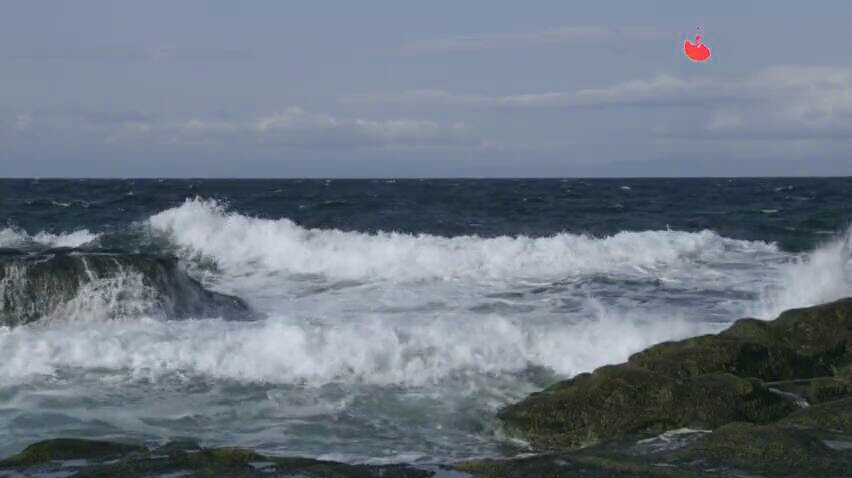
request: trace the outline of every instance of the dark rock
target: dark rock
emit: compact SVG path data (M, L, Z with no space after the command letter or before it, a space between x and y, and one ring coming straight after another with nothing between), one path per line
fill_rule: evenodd
M49 462L53 460L94 459L109 459L134 453L146 453L147 449L141 446L114 442L76 439L53 439L36 443L27 447L20 453L14 456L0 461L0 469L7 468L25 466Z
M839 378L812 380L802 384L793 379L838 375L848 371L849 335L852 306L852 297L819 306L786 311L771 323L748 318L738 321L722 333L660 344L633 355L627 364L607 366L554 385L500 411L498 415L510 430L530 440L533 445L547 447L579 447L595 441L633 433L658 432L681 427L711 429L736 421L766 424L786 416L805 404L799 397L804 396L813 402L829 400L848 393L848 383ZM776 383L777 392L772 391L756 379L776 382L786 379L795 394L785 393L784 387Z
M42 255L47 254L66 254L84 251L79 248L70 247L66 246L60 246L48 248L40 252Z
M756 381L737 377L729 374L709 374L682 380L677 380L667 375L628 364L602 367L591 374L582 374L570 380L556 384L517 403L504 408L497 414L511 432L518 433L537 447L580 447L601 439L616 437L624 434L646 432L657 433L681 427L711 429L733 421L747 421L757 423L767 423L785 416L797 408L795 404L772 392Z
M787 347L749 342L735 338L723 336L708 335L675 342L660 343L630 357L629 362L647 369L656 371L678 378L694 377L708 373L730 373L740 376L757 378L774 381L822 375L830 373L830 368L823 366L816 361L799 356Z
M850 385L849 381L841 378L831 377L818 377L811 381L807 394L807 398L810 403L815 404L839 399L850 395ZM852 413L852 408L849 412Z
M839 357L848 351L850 334L852 334L852 298L846 298L834 302L805 308L791 309L780 314L778 318L767 324L772 334L772 339L793 349L798 354L805 357L820 357L824 356Z
M464 462L452 465L452 469L463 471L472 474L472 478L631 478L718 478L718 474L705 473L700 470L692 470L679 467L662 467L646 461L619 457L606 457L582 454L556 453L550 453L534 456L501 460L480 460Z
M375 466L367 465L352 465L306 458L284 458L263 456L250 449L236 448L198 449L191 445L187 450L175 444L150 452L144 447L107 442L69 439L43 441L29 446L19 455L0 461L0 475L5 476L4 471L16 473L27 472L24 476L32 476L29 471L36 471L39 476L73 476L79 478L148 478L157 476L216 477L241 478L265 478L307 476L319 478L426 478L433 476L433 472L402 465ZM82 460L84 463L64 464L62 460Z
M797 411L779 421L779 425L787 425L792 426L822 429L848 435L852 435L852 397L848 396L844 398L814 405Z
M693 377L708 373L727 373L769 381L780 381L831 375L848 363L852 314L852 297L817 306L785 311L774 320L767 322L754 319L741 319L719 335L707 335L674 342L661 343L631 356L629 363L679 378Z
M222 317L228 319L247 319L256 317L242 299L208 290L184 271L175 257L143 254L112 254L63 252L58 254L0 255L0 325L13 326L28 323L50 315L67 306L88 286L91 293L101 294L119 316L124 312L136 312L176 319L194 317ZM121 283L129 274L141 278L137 283ZM144 305L145 310L136 310L140 304Z
M700 438L686 447L670 454L674 458L716 466L723 465L773 476L843 476L848 469L847 453L831 449L822 441L802 430L774 425L763 426L745 423L730 423Z

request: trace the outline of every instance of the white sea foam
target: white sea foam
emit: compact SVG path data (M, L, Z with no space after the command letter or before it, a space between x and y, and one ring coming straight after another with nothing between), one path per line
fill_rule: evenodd
M253 323L239 323L214 320L164 321L145 319L98 322L68 322L0 330L0 381L8 383L36 375L52 375L65 368L129 371L133 377L156 381L162 375L181 374L247 382L308 384L317 385L334 382L357 384L424 386L455 378L521 373L531 365L548 367L566 376L627 358L630 353L668 338L701 332L703 326L674 318L653 320L635 314L620 316L606 312L599 305L589 304L590 320L572 324L529 324L522 320L492 316L466 320L458 314L402 325L390 318L364 317L325 326L294 321L281 317Z
M133 275L122 276L84 286L76 298L45 321L0 332L0 391L10 397L5 406L21 416L46 414L38 438L66 432L65 418L86 427L105 422L105 435L120 430L152 436L200 436L219 444L280 447L279 451L317 456L330 452L350 460L399 460L395 447L413 457L490 454L497 448L481 447L485 433L479 428L501 405L520 399L554 378L547 370L564 377L622 360L653 343L721 330L728 322L747 315L771 319L780 311L850 295L849 241L832 241L806 254L791 254L765 242L734 240L711 232L651 231L622 233L598 238L565 233L543 238L373 234L304 228L287 219L259 219L228 211L219 203L193 200L150 217L147 226L179 247L185 258L203 257L219 266L209 283L236 293L271 316L256 322L209 320L164 321L146 317L150 298ZM78 245L97 237L87 231L39 237L9 228L0 230L0 246L32 242ZM370 441L350 440L346 434L370 436Z
M522 371L530 365L547 367L564 376L626 359L628 355L654 343L718 329L726 324L702 322L700 308L684 318L684 308L666 304L666 294L719 290L750 291L758 300L744 300L723 306L731 321L749 314L771 319L782 310L835 299L850 294L848 237L802 255L784 253L771 244L728 239L711 232L646 231L596 238L567 234L547 238L505 237L489 239L472 236L446 238L426 235L378 234L305 229L286 219L266 220L230 213L214 202L189 201L150 218L151 228L167 234L190 255L201 254L214 258L250 300L300 282L303 274L321 275L326 286L342 279L358 279L355 286L311 298L277 297L267 309L273 317L257 323L139 320L147 299L128 278L86 288L60 312L73 317L135 316L135 320L90 324L53 322L50 327L28 327L1 332L0 355L10 358L0 365L0 378L55 372L62 367L128 370L157 375L179 371L224 379L280 383L324 383L336 381L382 384L428 384L461 374L497 374ZM515 289L537 282L546 286L554 280L598 275L660 278L645 306L597 297L582 288L522 296L514 299L488 298L488 293ZM553 302L569 299L582 306L567 312L553 308ZM484 301L497 306L492 312L473 311ZM605 295L616 296L626 287L616 282ZM489 281L500 279L503 288L493 289ZM116 305L119 296L130 303Z
M0 229L0 247L24 247L30 244L35 243L52 247L79 247L95 240L101 235L93 233L86 229L82 229L67 233L55 234L43 231L31 235L21 229L10 227Z
M281 290L288 276L301 280L318 277L325 281L398 282L444 281L464 288L492 284L547 284L600 275L615 279L654 281L682 290L735 292L760 298L733 308L730 312L737 317L747 315L769 318L788 308L805 306L846 296L850 293L849 237L826 244L807 254L792 254L779 250L775 244L726 238L711 231L692 232L666 231L623 232L600 238L564 233L542 238L514 237L483 238L475 236L446 237L392 233L373 234L304 228L285 218L276 220L255 218L227 211L224 206L213 201L188 200L183 204L150 217L149 224L153 230L167 235L189 256L201 255L216 261L236 290Z
M772 319L785 310L812 305L852 296L852 256L850 256L852 235L849 231L845 236L826 243L809 253L797 255L788 263L775 266L771 275L775 280L766 285L759 300L750 306L748 314L756 317Z
M132 377L155 381L165 375L179 374L248 382L321 385L326 383L425 386L460 377L497 376L522 372L531 365L547 367L563 377L625 360L630 354L655 343L718 330L725 325L682 319L672 309L654 310L611 307L594 298L584 298L582 310L560 317L552 313L536 312L516 316L489 314L472 316L463 306L432 313L421 309L414 318L408 317L404 311L388 312L376 308L374 303L351 301L362 294L355 290L342 300L325 298L331 303L296 316L279 316L251 323L210 320L168 321L141 319L75 323L64 321L0 331L0 382L24 380L35 375L54 375L65 367L129 372ZM781 282L750 307L764 311L757 316L772 318L779 311L848 295L848 278L842 265L845 246L833 243L796 262L779 266ZM84 314L80 306L93 307L92 315L115 306L110 299L127 283L96 290L83 289L83 296L65 308L74 317ZM397 295L397 304L407 301L405 292Z
M707 230L697 233L670 231L623 232L602 239L565 233L543 238L513 237L481 238L476 236L442 237L424 234L414 235L389 232L376 234L304 228L287 219L272 220L255 218L228 212L214 201L189 200L182 205L151 217L149 223L154 230L166 234L189 253L213 257L223 269L237 275L256 273L258 269L305 275L318 275L341 280L388 280L401 281L438 279L489 280L534 279L538 280L559 279L584 274L654 275L657 271L695 273L699 264L722 260L727 262L750 261L764 257L777 258L780 251L772 244L729 239Z
M117 319L142 317L152 313L155 305L156 293L154 289L144 283L142 274L136 273L122 272L115 275L96 279L82 284L74 298L58 307L42 320L47 321L78 321L82 320L99 321Z

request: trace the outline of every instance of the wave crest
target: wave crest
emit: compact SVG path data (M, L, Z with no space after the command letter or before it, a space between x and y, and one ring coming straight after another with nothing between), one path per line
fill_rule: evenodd
M44 231L31 235L25 231L12 227L7 227L0 230L0 247L9 248L24 248L34 245L53 247L79 247L91 243L100 237L101 234L92 233L87 229L81 229L68 233L55 234Z
M388 232L373 234L324 229L306 229L287 219L261 219L230 212L220 203L195 199L150 217L149 223L153 230L168 235L186 254L213 257L220 267L238 275L249 273L259 268L293 274L316 275L345 280L376 280L472 279L484 280L563 278L583 274L621 274L632 276L650 271L684 267L696 263L713 261L723 256L730 262L739 258L753 260L755 255L779 253L774 244L725 238L711 231L692 232L666 231L623 232L604 238L565 233L536 238L523 236L486 238L475 236L443 237L425 234L416 235Z

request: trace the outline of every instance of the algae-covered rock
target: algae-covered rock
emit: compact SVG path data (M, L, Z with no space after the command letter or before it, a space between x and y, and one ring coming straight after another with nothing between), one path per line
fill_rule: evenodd
M714 428L733 421L749 421L757 423L767 423L787 415L796 408L793 403L773 393L756 381L741 378L728 374L710 374L684 380L677 380L667 375L628 364L602 367L591 374L583 374L564 382L559 383L520 402L504 408L497 414L509 430L519 434L536 446L553 447L579 447L598 440L630 433L650 432L655 433L677 428Z
M834 377L845 380L847 383L852 384L852 350L847 350L845 355L841 362L838 366L834 367L833 372ZM848 344L846 348L851 348Z
M717 474L704 473L700 470L658 466L645 460L620 457L605 457L592 455L561 453L557 454L551 453L534 456L500 460L478 460L455 464L450 468L472 474L472 478L631 478L718 478Z
M370 465L354 465L297 457L288 458L263 456L250 449L234 448L203 449L192 443L171 444L151 451L144 447L111 442L71 439L41 441L30 446L16 456L0 461L0 476L73 476L77 478L149 478L163 476L170 476L186 478L265 478L288 477L335 478L427 478L433 476L434 472L401 465L374 466ZM71 465L64 460L76 460Z
M147 453L147 448L136 445L103 441L75 439L53 439L32 444L16 455L0 461L0 468L38 464L58 460L87 459L108 459L133 453Z
M676 377L693 377L708 373L727 373L769 381L789 380L832 375L837 369L849 363L850 325L852 321L852 297L827 304L785 311L774 320L769 322L752 319L741 319L719 335L708 335L658 344L631 356L629 363Z
M683 449L673 452L670 456L674 458L716 466L725 465L745 470L776 476L843 476L848 467L846 460L846 453L831 449L819 439L802 430L774 425L757 425L745 423L730 423L700 438Z
M778 345L749 342L734 337L707 335L674 342L660 343L630 357L629 363L679 378L694 377L709 373L729 373L744 377L751 377L774 381L831 374L831 368L818 360L798 355L790 348Z
M808 357L820 357L825 356L837 358L843 356L848 349L852 327L852 298L846 298L834 302L811 307L788 310L780 314L778 318L768 324L772 333L772 339L794 349L796 353Z
M186 272L176 257L146 254L100 253L63 249L34 254L0 254L0 325L12 327L29 323L48 317L73 315L82 309L86 316L94 313L87 307L90 302L100 300L112 311L108 316L122 317L136 314L159 316L171 319L217 317L236 320L251 319L259 317L242 299L209 290Z
M813 428L818 428L843 434L852 435L852 397L847 397L840 399L818 404L795 412L779 421L779 425L786 425Z
M815 404L839 399L850 395L850 385L849 381L841 378L831 377L818 377L811 381L807 394L807 398L810 403Z

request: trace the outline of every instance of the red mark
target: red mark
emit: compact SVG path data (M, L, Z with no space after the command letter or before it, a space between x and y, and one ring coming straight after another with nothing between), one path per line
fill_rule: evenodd
M694 44L687 39L684 42L684 51L686 55L690 60L698 62L706 61L710 56L710 50L707 46L700 42L700 36L696 35Z

